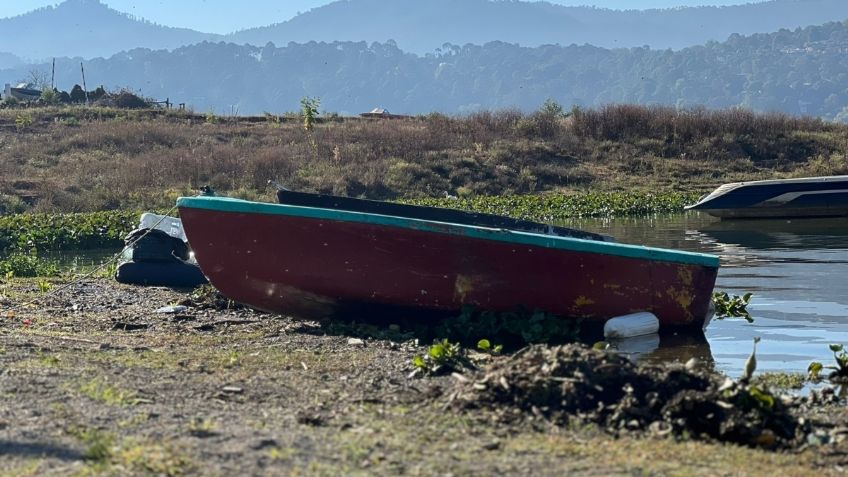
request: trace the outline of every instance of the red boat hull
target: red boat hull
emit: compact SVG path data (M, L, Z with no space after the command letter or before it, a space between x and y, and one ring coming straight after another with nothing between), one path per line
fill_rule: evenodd
M210 282L228 297L260 309L307 318L323 318L360 305L371 305L451 312L470 304L481 310L513 311L520 306L570 317L601 321L630 312L651 311L660 319L661 326L704 326L718 267L569 250L491 240L429 230L321 218L236 212L180 207L180 215L197 260Z

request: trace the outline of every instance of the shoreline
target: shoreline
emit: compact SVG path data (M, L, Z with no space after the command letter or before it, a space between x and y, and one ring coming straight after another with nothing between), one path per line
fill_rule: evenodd
M838 474L848 441L783 452L701 440L627 432L612 433L594 424L557 425L526 410L505 421L500 408L446 409L447 398L459 384L453 376L410 378L413 356L427 351L400 330L378 336L361 328L304 321L242 309L217 309L211 302L174 290L125 286L102 278L85 281L56 295L43 295L36 280L14 279L0 285L3 319L0 323L0 401L0 438L7 450L0 458L1 475L32 475L122 473L181 475L271 474L275 473L421 475L507 472L520 475L670 473L694 475L779 473L783 475ZM848 414L839 403L807 407L802 415L830 432L848 423ZM484 357L478 372L463 371L471 380L510 358ZM159 307L185 302L189 308L176 314L155 313ZM18 305L41 295L47 298L38 306L18 309ZM661 449L664 459L649 458Z

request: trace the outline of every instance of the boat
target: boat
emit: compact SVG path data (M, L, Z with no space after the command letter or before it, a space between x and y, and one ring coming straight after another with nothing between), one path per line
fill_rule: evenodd
M276 195L279 203L307 207L343 210L383 215L398 216L417 219L513 230L528 232L593 240L614 241L610 236L585 231L490 214L463 211L456 209L419 206L391 202L300 192L279 188Z
M793 218L816 217L837 217L848 216L848 175L836 176L754 181L731 183L722 185L701 199L697 203L686 207L687 210L702 210L713 216L725 219L746 218Z
M711 316L711 297L719 265L718 256L624 244L599 239L549 234L464 223L327 207L255 202L223 197L200 196L177 199L183 227L200 267L213 286L232 299L266 311L313 319L343 316L393 316L399 320L412 313L434 316L458 312L467 304L483 311L513 311L522 307L601 324L609 318L643 310L657 315L661 327L703 328Z

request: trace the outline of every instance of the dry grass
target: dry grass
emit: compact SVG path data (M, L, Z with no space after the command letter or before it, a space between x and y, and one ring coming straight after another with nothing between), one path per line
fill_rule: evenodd
M174 198L206 183L223 193L250 198L271 198L266 182L272 178L294 189L375 198L439 196L446 191L459 195L521 193L557 190L646 188L705 189L732 178L755 178L845 171L848 126L777 114L758 115L744 110L678 110L621 105L592 110L576 110L568 117L541 111L527 115L517 111L479 112L462 118L437 114L400 120L336 119L319 123L312 133L305 132L297 118L213 118L182 112L140 111L79 107L0 111L0 209L20 210L20 199L40 211L82 211L137 207L162 207L172 205ZM16 121L23 114L28 121Z

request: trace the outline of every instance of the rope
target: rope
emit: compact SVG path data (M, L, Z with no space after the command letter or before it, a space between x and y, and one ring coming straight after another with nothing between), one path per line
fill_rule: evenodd
M67 289L77 285L83 281L88 279L106 267L118 260L124 253L135 245L139 241L149 234L174 211L178 208L176 205L170 209L142 235L128 242L122 250L107 260L101 263L99 266L85 274L76 278L70 282L63 285L33 299L28 302L15 306L7 307L12 311L19 311L24 308L37 304L41 300L47 298Z

